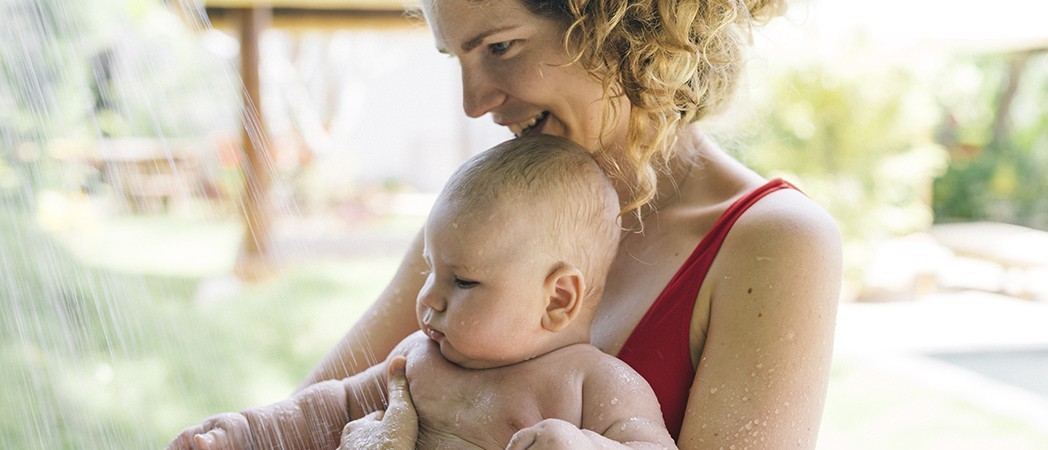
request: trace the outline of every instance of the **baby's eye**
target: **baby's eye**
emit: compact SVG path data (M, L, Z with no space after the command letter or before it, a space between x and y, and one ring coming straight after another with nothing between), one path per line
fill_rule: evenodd
M504 41L500 42L494 43L488 46L492 54L498 56L506 53L512 46L514 41Z
M463 279L458 277L454 277L454 282L457 287L461 289L469 289L479 285L479 282L468 280Z

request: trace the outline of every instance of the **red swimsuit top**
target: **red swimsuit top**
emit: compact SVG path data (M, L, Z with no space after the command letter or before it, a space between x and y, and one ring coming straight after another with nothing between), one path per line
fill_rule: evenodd
M733 203L714 225L673 277L637 325L617 355L645 378L653 389L660 403L666 425L674 440L678 440L692 383L695 376L689 345L690 326L694 306L698 294L710 267L732 226L747 209L767 194L783 189L797 189L792 185L780 179L774 179Z

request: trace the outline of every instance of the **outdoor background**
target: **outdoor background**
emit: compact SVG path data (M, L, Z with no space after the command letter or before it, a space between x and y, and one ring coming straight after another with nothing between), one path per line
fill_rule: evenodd
M180 429L211 415L285 398L382 290L446 177L467 157L511 136L489 120L464 118L457 64L436 52L423 22L404 21L399 27L272 27L260 36L262 98L257 110L268 133L254 136L268 154L271 273L248 281L238 274L237 258L245 243L240 48L236 29L210 26L201 3L169 0L0 0L0 449L160 449ZM845 234L846 272L830 386L819 445L822 449L1048 449L1048 100L1048 5L1039 0L963 1L927 0L796 0L789 15L755 32L747 77L731 110L703 125L729 150L763 175L790 179L835 216Z

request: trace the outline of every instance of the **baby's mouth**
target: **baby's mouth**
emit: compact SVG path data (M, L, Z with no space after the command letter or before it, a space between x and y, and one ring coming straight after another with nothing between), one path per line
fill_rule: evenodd
M437 330L432 327L427 325L424 331L427 336L432 340L438 342L444 339L445 335L441 332Z
M517 137L521 137L529 134L532 132L540 132L542 127L549 115L549 111L544 111L528 121L517 124L511 125L509 127L511 131Z

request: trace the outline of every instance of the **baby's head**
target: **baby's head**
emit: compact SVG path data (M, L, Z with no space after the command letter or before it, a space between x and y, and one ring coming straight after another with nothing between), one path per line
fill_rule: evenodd
M425 228L425 255L431 270L416 305L421 328L440 344L443 355L460 366L475 368L495 367L525 360L571 343L586 342L594 308L603 291L606 274L616 251L620 230L618 222L619 202L615 190L594 159L583 149L564 139L544 135L507 141L471 159L456 172L440 194Z

